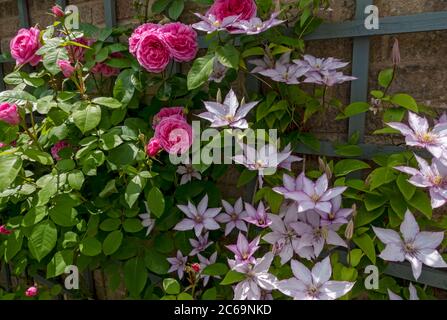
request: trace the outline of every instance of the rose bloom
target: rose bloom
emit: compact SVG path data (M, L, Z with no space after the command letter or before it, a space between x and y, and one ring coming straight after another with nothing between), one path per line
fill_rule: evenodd
M29 29L20 29L18 33L10 42L10 47L11 55L16 61L16 65L22 65L28 63L35 67L41 60L41 56L36 55L37 50L39 49L41 45L39 40L40 34L40 30L33 27Z
M220 21L227 17L232 16L239 16L239 20L250 20L250 18L255 17L257 9L256 4L254 0L216 0L209 10L208 9L207 15L212 14Z
M147 71L155 73L159 73L163 71L166 67L170 61L171 55L168 47L163 40L159 33L151 33L147 32L142 35L142 39L140 41L136 52L136 56L138 61Z
M192 144L193 135L192 134L192 128L185 120L177 118L173 116L173 117L164 118L157 126L155 130L155 136L164 150L171 154L183 154L189 149Z
M120 73L120 69L107 65L106 62L100 62L102 63L97 63L91 70L92 73L96 74L100 74L104 77L108 78L111 77L116 76ZM122 58L124 57L122 53L118 52L110 54L110 58Z
M57 63L63 74L66 78L70 78L73 74L75 70L75 69L68 60L58 60Z
M182 119L186 121L186 119L183 107L165 107L160 110L153 118L153 128L155 129L156 127L160 122L162 120L165 118L171 117L173 116L180 120Z
M4 104L0 104L0 121L6 122L7 123L11 125L18 125L20 122L20 116L18 112L17 106L15 104L3 103Z
M147 23L142 25L135 29L133 33L129 39L129 52L135 56L136 54L137 49L143 34L147 31L152 32L157 31L160 27L160 25L152 23Z
M53 6L51 10L54 15L61 18L65 16L65 15L64 11L60 7L56 5L57 6Z
M161 149L162 149L158 140L154 136L149 142L146 147L146 152L149 157L155 157Z
M186 62L190 61L194 59L198 51L197 34L190 26L177 22L164 25L160 30L167 45L174 59L179 62Z
M62 159L59 155L59 152L63 149L72 147L71 146L71 144L66 141L58 141L51 149L51 153L53 158L57 161L63 160Z

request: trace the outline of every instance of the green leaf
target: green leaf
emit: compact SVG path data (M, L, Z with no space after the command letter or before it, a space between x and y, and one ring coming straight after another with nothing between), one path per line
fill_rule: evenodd
M146 179L143 178L138 175L137 175L128 183L124 196L125 196L125 200L129 207L132 208L144 188L146 183Z
M103 251L105 255L110 255L114 253L118 250L121 245L123 238L123 234L120 230L116 230L108 234L103 243Z
M159 218L164 213L165 207L165 201L164 197L162 193L157 187L153 187L149 192L147 196L147 201L149 209L155 216Z
M167 274L170 265L169 264L166 259L166 257L155 250L147 250L145 256L145 264L148 269L153 272L157 274L162 275Z
M184 8L184 0L173 0L169 8L168 13L169 17L174 20L177 20L182 13Z
M239 177L237 184L238 189L239 188L251 182L258 174L258 172L254 170L252 170L244 169L244 170Z
M28 246L31 253L39 262L47 255L51 252L51 250L55 247L57 239L57 229L52 221L47 220L42 222L35 226L28 240Z
M0 158L0 192L7 188L13 183L22 167L22 162L21 158L13 155L2 155Z
M402 174L400 174L397 179L396 182L399 189L401 193L402 193L406 200L410 200L413 197L416 190L416 186L413 185L408 182L407 177L406 175Z
M232 68L237 70L239 67L240 52L232 45L228 44L223 47L218 47L216 51L216 54L218 59L221 64L227 67Z
M245 279L247 277L243 274L232 270L230 270L226 275L222 281L221 281L220 285L231 285L231 284L239 282Z
M73 170L73 171L69 173L67 177L69 185L74 189L77 190L81 190L82 186L84 182L84 176L82 172L78 170Z
M271 188L267 188L264 196L270 208L271 212L276 214L280 212L279 211L284 199L284 197L278 193L273 191Z
M163 280L163 288L166 293L176 295L180 293L180 285L177 280L176 280L172 278L168 278Z
M28 103L35 103L37 100L34 96L25 91L21 91L7 90L8 91L4 91L0 92L0 102L4 102L13 103L19 105L24 105Z
M363 251L373 264L377 263L376 262L376 255L375 250L374 243L370 236L367 234L363 234L362 236L356 237L353 238L353 242Z
M156 0L153 4L151 9L153 13L158 14L159 14L164 11L171 2L173 0Z
M417 113L418 111L418 107L416 102L413 97L407 94L396 94L391 98L391 102L395 104Z
M12 234L8 235L8 237L4 244L5 246L4 254L5 262L8 262L12 260L17 253L21 250L23 241L23 234L19 231L14 231Z
M90 237L85 239L81 242L79 247L82 254L86 255L87 256L96 256L100 254L102 249L102 245L100 241L99 241L95 238Z
M65 251L60 251L55 254L47 266L47 278L51 278L56 277L64 273L65 271L66 266L71 265L72 265L73 261L73 251L69 250L63 250Z
M43 57L43 64L46 69L52 74L55 75L62 71L61 70L57 62L60 60L69 60L69 57L66 48L62 47L56 47L51 50L47 51Z
M124 278L125 284L127 288L132 296L138 296L143 290L146 284L147 280L147 273L143 259L140 257L136 257L127 261L124 266Z
M318 139L313 134L309 133L300 133L298 137L299 141L301 142L308 147L316 151L320 151L320 143Z
M406 110L405 108L387 108L384 113L383 116L383 120L385 123L392 122L401 122L405 116ZM398 132L397 130L390 128L389 129L393 130L392 133L394 132Z
M209 78L212 73L215 56L210 54L195 60L193 65L188 74L187 79L187 85L189 90L195 89L199 87L203 84L208 81Z
M354 116L355 115L367 112L370 108L369 104L365 102L356 102L352 103L346 107L343 113L343 115L337 117L336 119L341 119Z
M430 199L424 191L420 189L416 190L414 196L408 202L411 206L415 208L424 214L428 219L432 219L432 210L431 203Z
M25 155L31 159L44 165L52 165L53 163L53 159L51 155L45 152L39 150L31 149L26 149L24 152Z
M111 231L117 230L121 224L121 220L118 218L109 218L101 222L101 223L99 227L101 230L110 232Z
M347 144L349 145L337 145L335 148L335 152L337 155L349 157L357 157L363 154L363 152L361 148L357 145L351 145Z
M101 105L107 107L111 109L115 109L120 108L122 107L122 103L115 99L110 97L100 97L92 100L92 103L99 105Z
M380 86L387 88L391 83L393 79L394 70L391 68L388 69L382 70L379 74L378 81Z
M73 113L73 120L76 126L80 129L83 134L97 127L101 120L101 108L96 105L89 105L84 109L78 110Z
M205 291L202 296L202 300L216 300L217 293L217 289L214 287Z
M358 249L354 249L350 251L348 257L350 264L352 267L356 267L360 262L361 258L362 258L363 254L362 250Z
M379 168L374 170L369 176L370 180L370 189L373 190L385 184L389 183L393 181L397 178L396 175L395 171L391 168L387 167L382 167L384 168Z
M126 219L123 224L123 227L125 231L131 233L135 233L141 231L143 228L141 221L142 220L136 219Z
M213 276L220 276L225 274L228 272L228 268L225 264L221 263L216 263L214 264L208 265L202 272L202 274Z
M36 206L32 208L25 214L25 215L22 221L22 226L27 227L33 226L34 225L38 223L45 217L48 215L47 207L41 206Z
M334 172L335 176L343 176L355 171L370 168L370 166L366 163L362 161L354 159L348 159L344 160L338 161L334 168Z
M241 55L243 57L241 58L246 58L252 56L258 55L263 56L265 53L263 48L261 47L251 47L253 48L249 48L243 51Z
M64 205L57 205L55 206L49 210L49 214L51 218L57 225L65 227L70 227L75 225L79 222L76 218L77 214L77 210L71 207L67 207Z
M388 199L382 195L378 196L370 194L366 194L365 197L364 203L367 210L370 211L374 210L380 207L388 201Z

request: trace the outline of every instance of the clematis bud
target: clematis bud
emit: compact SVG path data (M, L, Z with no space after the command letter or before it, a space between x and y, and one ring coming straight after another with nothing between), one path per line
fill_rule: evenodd
M201 269L199 264L197 263L195 263L191 265L191 267L196 273L200 272L200 268Z
M150 157L155 157L162 148L158 140L155 137L151 139L147 145L146 150L147 155Z
M1 225L0 228L0 234L7 235L11 234L12 232L12 231L7 229L5 225Z
M64 11L59 6L55 5L56 6L53 6L51 10L54 15L60 18L64 17L65 15Z
M354 223L352 219L351 219L347 225L345 232L345 236L347 240L351 240L353 236L354 230Z
M216 98L216 102L218 103L222 103L222 96L220 88L219 88L217 92Z
M25 291L25 295L28 297L33 297L37 295L38 293L38 288L34 286L31 287L30 287Z
M394 42L392 49L392 61L395 66L399 65L401 61L400 51L399 47L399 43L397 37L396 39L395 37Z

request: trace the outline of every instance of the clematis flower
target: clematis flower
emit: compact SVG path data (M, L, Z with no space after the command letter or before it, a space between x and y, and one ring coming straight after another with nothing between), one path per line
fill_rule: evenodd
M310 68L308 72L330 72L335 71L338 69L346 67L350 62L344 62L338 59L331 57L325 59L323 58L317 58L311 55L304 55L302 60L293 60L294 64L300 65L305 64Z
M419 300L419 297L418 297L416 288L414 287L412 283L410 283L409 287L410 299L408 300ZM391 300L404 300L400 296L392 292L391 290L387 289L390 301Z
M242 198L240 198L235 202L234 207L231 204L224 200L222 200L222 204L226 212L220 214L216 217L216 221L220 223L226 224L225 231L225 236L229 235L235 227L241 231L247 232L247 228L246 224L243 219L247 217L247 213L243 209L243 205Z
M280 20L275 18L281 13L279 12L274 12L268 20L264 21L257 17L253 17L248 20L240 20L232 24L232 28L228 31L233 34L239 34L254 35L259 34L266 31L271 28L281 24L285 22L284 20Z
M247 168L252 171L258 171L259 184L261 188L263 184L262 176L266 175L271 175L275 173L277 169L281 164L298 161L295 157L291 155L291 151L284 150L278 153L277 146L270 143L269 144L262 146L259 151L249 145L241 144L242 154L237 154L233 158L235 162L245 166Z
M236 245L227 245L226 247L235 254L235 258L234 265L241 264L245 264L254 263L255 259L253 255L259 248L260 237L257 237L249 243L246 237L241 233L239 233Z
M184 272L186 265L188 257L187 256L183 256L181 251L179 250L178 249L176 257L171 258L167 258L167 260L171 265L170 270L169 268L168 273L170 273L176 271L180 280L181 279L183 278Z
M181 185L185 184L191 181L193 177L199 180L201 180L201 175L199 171L195 170L193 166L188 164L187 164L183 166L178 166L177 170L176 172L181 175L182 175L180 182L180 186Z
M315 209L324 212L330 213L332 208L331 200L336 197L343 193L348 187L342 187L328 188L328 179L326 174L324 174L318 178L316 183L304 176L303 178L303 190L301 191L290 192L285 196L298 202L298 208L299 212L303 212L309 210Z
M280 281L278 284L278 289L285 294L294 298L294 300L334 300L347 294L353 287L355 283L344 281L331 281L332 268L330 262L330 258L327 257L323 260L315 264L311 271L301 263L295 260L292 260L291 265L294 277L289 279Z
M290 155L284 160L283 161L279 163L278 167L291 171L291 166L293 162L296 162L304 160L301 157L295 156L291 154L292 153L291 148L291 144L288 144L282 152L283 153L290 153Z
M139 216L142 220L142 225L147 228L146 235L147 237L155 226L155 219L151 219L150 210L146 201L144 201L145 209L146 207L146 212L142 214L139 214Z
M348 223L348 217L352 214L353 210L352 208L346 209L341 208L342 201L342 197L339 195L331 200L331 209L329 213L327 212L316 210L320 214L321 220L320 222L321 226L326 226L336 231L338 230L340 226Z
M199 237L203 230L216 230L220 228L219 224L216 222L215 217L221 212L221 208L208 208L208 195L205 195L203 199L200 202L196 208L190 201L187 206L183 205L176 205L180 210L186 214L187 218L184 219L175 226L174 230L182 231L194 229L196 236Z
M290 56L291 52L287 52L281 56L279 60L275 64L275 68L269 69L257 72L260 74L270 78L274 81L281 82L288 84L300 84L299 78L305 75L309 71L309 67L305 65L290 64Z
M230 16L226 17L221 20L217 19L213 14L209 14L205 16L198 13L193 13L203 21L192 24L192 26L194 29L210 33L217 31L226 30L226 28L231 27L233 23L235 23L239 18L239 16Z
M274 191L282 195L287 199L291 199L290 198L289 192L290 193L303 190L304 179L305 175L303 171L296 179L286 174L283 175L283 186L279 187L274 187L273 190Z
M203 251L210 246L214 242L208 240L209 233L206 233L202 236L198 236L198 239L189 239L189 241L193 249L190 253L189 256L194 256Z
M269 69L273 69L275 66L275 61L268 55L263 55L265 56L261 59L257 59L249 60L248 62L256 66L251 72L252 73L259 73L262 71L268 70Z
M252 224L256 225L258 227L262 228L266 228L271 225L272 221L269 217L269 214L266 209L262 201L260 201L258 205L258 208L256 209L250 204L249 203L245 203L245 208L247 213L247 217L244 218L245 221Z
M268 272L274 256L270 251L262 259L257 259L254 265L246 264L240 264L233 267L233 270L242 273L246 275L246 279L238 283L234 288L234 300L260 300L263 294L263 290L270 291L277 288L278 279L273 275Z
M409 261L412 267L413 275L416 280L420 277L422 270L422 264L436 268L446 268L447 264L436 249L441 243L444 237L444 232L421 232L417 223L412 213L408 209L400 227L401 237L395 230L372 227L378 238L386 245L385 249L380 253L379 257L387 261L397 261L402 262L405 260Z
M251 109L252 109L259 103L258 101L254 102L247 103L246 104L244 98L239 105L236 95L232 89L231 89L225 98L223 104L217 102L213 102L209 101L204 102L205 108L209 111L202 113L197 116L211 122L211 127L215 128L220 127L228 126L233 128L248 129L248 122L244 119L247 115Z
M218 59L214 59L213 66L213 71L208 80L211 81L213 81L217 83L221 83L223 79L224 79L228 70L228 68L222 64L220 63Z
M445 146L447 143L447 123L436 124L431 130L430 128L427 119L419 116L415 113L409 112L409 126L406 125L399 122L393 122L387 123L388 126L401 132L405 137L406 144L409 146L425 148L437 158L440 158L443 154Z
M200 262L200 270L203 270L208 266L216 263L217 257L217 252L214 252L210 257L209 259L204 257L200 254L197 254L197 256ZM201 278L203 279L203 285L205 288L208 283L211 276L207 275L201 274L200 277ZM220 279L220 276L214 276L214 278Z
M335 85L343 83L348 81L352 81L357 79L356 77L344 75L342 72L330 71L323 71L319 72L308 72L306 75L307 78L304 81L304 83L311 83L328 86L331 87Z
M319 214L313 210L306 213L307 219L307 223L300 221L291 223L291 226L300 237L296 251L301 256L308 259L318 257L322 251L325 244L339 246L348 247L345 242L335 231L325 227L321 227Z
M434 121L435 125L438 124L443 124L447 123L447 113L445 112L438 118L440 119L435 119Z
M272 224L268 227L273 231L266 234L263 238L266 242L272 244L274 248L274 253L280 256L282 265L288 262L293 256L295 249L299 247L299 238L297 233L292 227L292 223L298 222L298 214L294 207L290 207L287 211L283 220L279 215L270 214L269 217L272 222Z
M425 188L429 188L431 199L431 204L432 208L439 208L447 202L447 167L442 162L435 158L432 160L432 164L430 165L422 158L416 155L415 156L418 163L420 170L411 167L399 166L394 168L400 171L412 175L412 177L407 181L417 187Z

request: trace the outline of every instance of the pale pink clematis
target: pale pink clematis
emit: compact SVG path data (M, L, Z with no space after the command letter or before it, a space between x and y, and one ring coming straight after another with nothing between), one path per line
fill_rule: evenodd
M251 204L245 202L245 208L247 213L247 217L244 218L245 221L252 224L256 225L258 227L262 228L266 228L271 225L272 221L269 216L269 214L262 201L260 201L256 210Z
M175 272L176 270L179 278L180 279L182 279L184 275L184 271L187 263L188 256L183 256L182 252L178 249L176 256L176 257L171 258L167 258L167 260L171 265L170 270L169 268L168 273Z
M203 31L208 33L212 33L216 31L226 30L229 27L239 19L239 16L230 16L226 17L221 20L217 19L213 14L209 14L205 16L198 13L193 13L203 21L192 24L192 27L197 30Z
M191 245L193 248L189 255L190 256L194 256L205 250L211 245L213 244L213 242L208 240L209 233L206 233L202 236L198 236L197 240L195 239L189 239L189 241Z
M255 239L250 242L248 242L247 238L241 233L239 233L236 244L232 245L227 245L226 247L235 254L235 260L229 260L234 264L232 265L254 263L255 259L253 255L259 248L260 237L256 237Z
M309 67L303 64L299 65L290 63L290 51L281 56L279 60L275 63L275 67L270 69L263 70L258 72L260 74L270 78L274 81L279 82L283 82L287 84L297 84L302 83L298 80L303 76L309 71Z
M268 20L264 21L257 17L253 17L248 20L240 20L232 24L232 28L228 31L233 34L239 34L254 35L259 34L266 31L271 28L280 25L286 21L282 20L276 19L281 12L273 12Z
M441 243L444 237L444 232L421 232L417 223L412 213L408 209L400 227L401 237L395 230L372 227L378 238L386 245L385 249L380 253L379 257L387 261L395 261L402 262L405 260L409 261L412 267L413 275L416 280L420 277L422 270L422 264L436 268L446 268L447 264L436 249Z
M329 188L328 183L328 178L326 174L324 174L318 178L316 182L314 182L306 177L303 177L303 190L301 191L289 192L286 196L289 198L298 202L298 208L299 212L303 212L309 210L315 209L320 211L330 213L332 208L332 205L330 201L344 192L348 187L339 187Z
M279 187L274 187L273 190L274 191L282 195L287 199L291 199L289 193L290 193L303 190L304 180L305 174L303 171L296 179L286 174L283 175L283 186Z
M201 176L200 172L195 169L192 165L187 164L183 166L178 166L176 173L182 175L180 182L180 185L187 184L185 183L191 182L193 177L197 179L197 180L201 180Z
M227 94L223 103L208 101L204 102L205 107L208 111L198 115L198 117L202 118L211 122L211 127L215 128L220 127L225 127L227 126L232 128L247 129L248 127L248 122L244 119L250 111L252 109L260 102L255 102L245 103L244 98L240 104L233 90L231 89L228 94Z
M177 206L187 217L177 224L174 228L174 230L184 231L194 229L196 236L199 237L203 230L216 230L220 228L219 224L216 222L215 217L221 212L221 208L208 208L208 195L205 195L203 199L200 202L196 208L190 201L187 206L183 205L179 205Z
M331 281L332 269L330 262L330 258L326 257L324 260L315 264L311 272L308 268L298 261L292 259L291 266L294 277L289 279L280 281L278 284L278 289L285 294L294 298L294 300L334 300L347 294L353 287L355 283L346 281Z
M200 262L200 270L203 270L208 266L216 263L217 257L217 252L214 252L208 259L200 254L197 254L197 256ZM208 283L210 279L210 275L200 274L200 278L203 279L203 284L205 287ZM214 276L214 278L220 279L220 276Z
M300 221L291 223L291 226L300 237L296 250L299 255L307 259L318 257L322 251L325 244L339 246L347 247L347 245L343 239L333 230L326 227L321 227L319 214L313 210L306 213L307 219L307 223ZM312 251L308 252L311 247Z
M343 225L348 223L348 218L353 212L353 208L347 209L341 208L342 202L342 197L339 195L330 201L332 205L329 213L327 212L316 210L320 215L321 219L320 224L322 226L326 226L336 231Z
M399 166L394 168L400 171L409 174L413 176L407 181L417 187L425 188L429 188L431 199L431 204L432 208L439 208L447 202L447 167L439 160L434 157L430 166L426 160L416 155L415 156L418 163L420 170L411 167Z
M419 117L416 113L409 112L409 126L399 122L391 122L386 124L396 130L400 131L405 137L405 141L408 146L424 148L428 150L434 157L438 158L442 157L445 151L445 147L447 144L447 123L441 123L437 124L431 129L429 128L429 124L426 118Z
M235 228L245 232L247 231L247 226L243 219L247 217L247 213L243 209L243 205L242 198L240 198L235 202L234 207L231 204L224 200L222 200L222 204L225 210L225 212L218 215L216 219L219 223L226 224L225 231L225 236L231 233L231 231Z
M233 267L233 270L246 275L246 279L238 283L234 288L234 300L260 300L264 291L270 291L277 288L278 279L273 275L268 272L272 263L274 256L270 251L262 258L255 261L254 265L248 264L240 264Z
M155 219L152 219L150 213L151 213L147 203L148 202L144 201L145 209L146 207L146 212L138 215L142 221L141 222L143 227L147 228L146 235L147 236L150 234L153 229L155 225Z

